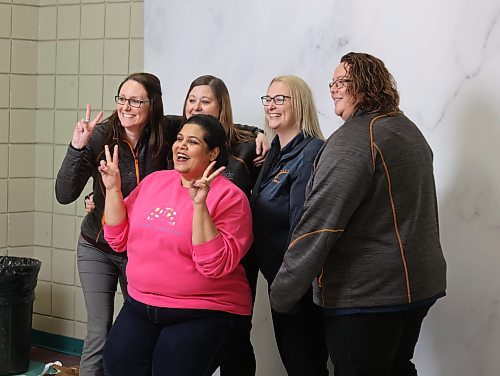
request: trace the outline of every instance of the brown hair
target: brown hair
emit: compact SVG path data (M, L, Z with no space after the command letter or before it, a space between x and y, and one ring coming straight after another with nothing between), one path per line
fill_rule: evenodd
M186 119L185 113L186 105L189 95L194 87L205 85L209 86L212 90L220 110L219 118L218 119L223 126L224 127L229 145L235 143L252 142L256 139L252 132L236 128L233 123L231 102L228 90L225 84L221 79L211 75L204 75L195 79L191 84L187 92L184 102L182 114L184 122Z
M369 54L350 52L342 57L340 62L345 64L345 67L351 82L347 87L347 92L359 101L357 108L369 112L378 112L385 113L399 110L399 96L395 80L389 72L381 60Z
M123 80L119 86L117 92L117 96L120 92L121 88L127 81L132 80L137 82L143 86L148 94L148 98L150 102L149 106L148 121L145 128L149 128L150 134L148 148L148 155L152 158L158 158L165 144L165 139L164 130L161 124L164 121L162 95L161 86L159 78L150 73L141 72L132 74ZM116 109L105 121L109 126L108 131L105 137L105 143L109 145L117 138L122 141L125 137L125 131L121 124Z

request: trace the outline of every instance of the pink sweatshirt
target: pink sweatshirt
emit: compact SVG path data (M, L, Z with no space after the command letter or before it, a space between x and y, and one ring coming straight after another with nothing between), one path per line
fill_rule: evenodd
M240 260L248 250L253 240L251 211L245 194L237 187L223 176L219 176L212 182L206 203L219 234L213 239L199 245L192 245L193 204L188 189L182 186L180 174L174 170L156 172L147 176L125 200L127 217L119 226L104 225L105 238L113 249L120 252L128 250L128 261L126 272L128 283L128 293L135 299L145 304L160 307L219 310L248 316L251 312L251 293L244 269L240 264Z

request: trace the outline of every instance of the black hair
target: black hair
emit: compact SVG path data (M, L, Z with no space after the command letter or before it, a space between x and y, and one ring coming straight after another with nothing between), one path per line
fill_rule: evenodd
M210 115L201 114L197 114L188 119L183 125L190 124L195 124L202 128L204 132L203 139L208 146L209 150L214 150L217 146L219 149L219 153L216 159L216 164L213 170L215 170L223 166L227 166L228 160L227 138L224 128L218 119Z

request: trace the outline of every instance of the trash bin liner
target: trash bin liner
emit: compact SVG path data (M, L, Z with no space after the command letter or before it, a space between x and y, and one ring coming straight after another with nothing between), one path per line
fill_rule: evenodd
M25 373L29 369L30 351L30 344L33 304L38 273L42 263L35 259L20 257L0 256L0 376Z

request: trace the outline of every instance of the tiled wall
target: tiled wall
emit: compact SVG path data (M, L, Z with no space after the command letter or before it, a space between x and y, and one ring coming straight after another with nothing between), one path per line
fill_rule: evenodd
M73 204L62 206L54 198L54 180L67 147L76 121L84 115L85 104L90 103L96 114L102 108L107 116L115 107L113 100L117 86L126 75L143 69L143 1L119 0L16 0L12 1L0 0L0 254L34 257L42 261L36 293L33 327L38 330L78 338L84 338L86 316L83 298L76 268L75 246L84 212L82 198ZM117 311L121 302L117 299Z

